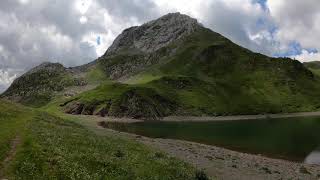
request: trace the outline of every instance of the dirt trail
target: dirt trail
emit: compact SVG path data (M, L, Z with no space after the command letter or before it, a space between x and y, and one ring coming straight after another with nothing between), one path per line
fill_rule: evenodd
M13 159L15 156L16 155L18 146L21 144L21 140L20 136L16 136L11 142L10 151L8 153L6 158L1 162L0 167L0 180L1 180L5 179L4 174L5 170L8 168L9 164Z

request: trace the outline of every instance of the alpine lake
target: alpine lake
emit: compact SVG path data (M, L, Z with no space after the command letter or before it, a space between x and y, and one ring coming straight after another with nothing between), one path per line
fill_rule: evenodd
M126 132L153 138L176 139L190 141L210 145L218 146L237 151L255 154L259 154L270 157L300 162L305 162L311 164L320 164L320 117L301 117L297 118L268 119L256 120L221 121L195 122L175 122L149 121L130 123L107 123L107 128L119 131Z

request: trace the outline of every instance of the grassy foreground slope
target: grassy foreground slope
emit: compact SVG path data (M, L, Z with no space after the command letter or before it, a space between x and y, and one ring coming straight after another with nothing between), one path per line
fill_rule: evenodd
M5 102L1 102L0 123L0 138L1 162L9 156L13 156L5 166L1 163L0 173L0 178L17 179L194 179L196 174L194 168L180 161L170 157L160 152L148 148L141 144L120 138L99 136L80 125L67 119L62 119L44 112L34 111ZM11 144L13 139L18 136L20 140L17 146L14 154L9 154L13 148Z
M17 136L21 136L20 137L24 135L25 126L28 120L32 117L32 113L30 110L18 105L12 104L8 102L0 100L0 162L1 162L5 159L7 154L10 150L11 141L17 137ZM3 164L0 164L0 169L3 168Z

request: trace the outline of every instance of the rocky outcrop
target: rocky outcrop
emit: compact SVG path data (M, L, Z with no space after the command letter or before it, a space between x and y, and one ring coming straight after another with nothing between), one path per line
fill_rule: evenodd
M164 47L177 40L191 34L198 28L201 26L196 20L186 15L183 15L179 13L171 13L158 19L136 27L132 27L123 31L122 34L117 37L111 47L107 51L104 56L105 57L115 55L123 52L140 53L151 53L156 51L163 47Z
M98 62L103 69L107 76L114 80L122 79L144 70L146 68L159 63L163 59L167 59L174 53L176 49L168 46L172 43L181 40L194 32L198 29L202 27L197 21L197 20L185 15L178 13L171 13L153 21L147 23L141 26L133 27L125 30L117 37L112 45L102 57L98 59Z
M78 101L79 100L72 101L62 105L65 109L65 113L77 115L95 115L105 117L103 116L124 117L128 117L136 119L141 119L154 120L159 119L166 116L171 115L175 112L177 108L176 104L158 94L153 90L145 88L147 89L132 89L127 91L123 93L120 97L108 100L104 102L90 102L90 103Z
M140 93L139 90L133 89L134 90L130 90L125 93L120 97L120 101L113 105L115 105L114 107L110 106L114 109L113 110L110 114L112 116L120 116L118 115L125 117L131 117L135 119L142 119L147 118L156 119L164 117L170 114L174 111L175 107L174 103L171 102L167 99L157 94L152 90L150 90L150 92L145 93Z

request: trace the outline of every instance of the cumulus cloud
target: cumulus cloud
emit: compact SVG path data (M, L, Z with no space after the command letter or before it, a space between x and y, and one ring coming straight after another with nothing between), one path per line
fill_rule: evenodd
M320 53L316 52L310 52L306 50L302 50L301 54L293 56L290 57L298 60L302 62L304 62L319 61L320 59Z
M320 25L319 21L320 15L320 1L316 0L290 0L290 2L283 0L268 0L267 3L270 13L270 15L274 20L278 30L277 31L275 37L282 45L282 51L287 51L291 43L298 43L301 47L300 51L295 53L302 54L298 58L303 61L307 61L311 58L316 58L315 53L311 53L308 54L306 50L302 51L302 49L311 49L309 48L320 50ZM316 60L320 60L320 59L313 59Z
M293 0L289 2L284 0L190 0L183 3L179 0L66 0L1 0L0 5L0 72L1 70L0 87L7 87L13 78L44 61L59 62L67 66L75 66L89 62L104 54L117 35L126 28L143 23L170 12L180 12L196 18L207 27L227 37L236 43L257 52L269 55L281 55L293 57L302 61L317 60L319 56L317 51L310 51L310 49L320 50L320 33L320 24L316 22L320 17L319 11L320 1L316 0Z
M13 81L17 76L17 75L13 73L12 74L10 70L6 70L8 71L1 69L0 70L0 92L4 91Z

